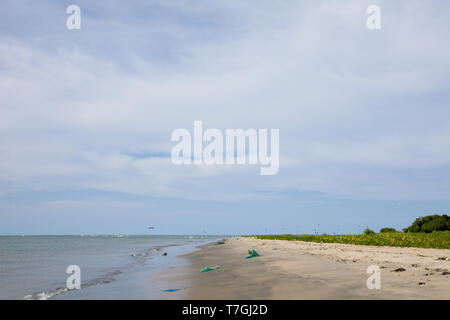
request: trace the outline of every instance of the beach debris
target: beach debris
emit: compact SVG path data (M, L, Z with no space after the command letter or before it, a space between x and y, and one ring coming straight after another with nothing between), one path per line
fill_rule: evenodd
M449 271L446 271L442 272L442 275L450 275L450 272Z
M259 255L254 249L252 250L249 249L248 252L249 255L246 257L244 258L247 259L255 257L258 257Z
M418 284L419 286L423 286L427 283L423 282L419 282Z
M203 268L200 272L206 272L218 269L221 267L217 265L213 267L206 266L208 267Z
M271 250L278 250L278 248L274 248Z
M439 257L435 260L441 260L446 261L450 259L446 257L445 257Z
M403 268L398 268L392 271L395 272L403 272L407 270Z
M222 245L226 243L223 241L218 241L213 245Z
M415 263L417 264L411 264L411 267L419 267L419 264Z
M167 254L169 253L165 252L161 255L166 256L167 256Z
M174 292L179 291L184 289L176 288L178 289L167 289L163 291L165 292Z

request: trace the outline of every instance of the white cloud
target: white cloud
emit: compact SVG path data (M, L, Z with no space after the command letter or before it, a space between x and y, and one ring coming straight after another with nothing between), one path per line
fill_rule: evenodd
M1 100L0 135L0 180L10 181L19 189L99 188L106 190L163 196L212 199L261 199L260 190L278 191L287 188L318 190L338 195L386 198L445 197L446 181L427 182L413 170L427 170L450 163L450 151L446 146L449 136L446 86L450 79L450 47L448 40L448 4L437 1L443 10L436 11L420 1L411 1L393 5L382 2L383 28L378 34L365 29L365 6L359 2L289 2L285 3L228 1L218 4L186 1L183 6L160 2L162 8L181 15L176 24L170 24L163 14L157 21L147 20L151 46L140 50L145 33L145 21L133 17L125 24L104 15L97 18L87 17L99 30L83 25L86 39L97 39L104 45L106 36L124 56L97 54L89 42L75 37L72 44L49 50L7 35L0 37L0 94ZM125 154L132 152L171 152L170 133L181 126L190 129L194 121L199 119L208 127L227 128L280 128L281 167L279 175L262 180L256 167L176 167L166 158L136 159ZM167 51L166 60L146 57L145 53L163 49L155 47L161 38ZM209 20L208 15L218 8L225 10L218 22ZM107 23L112 21L110 33L104 33ZM132 46L128 51L120 45L121 41ZM361 174L360 168L373 173ZM425 192L419 185L434 192ZM191 16L199 20L184 20Z

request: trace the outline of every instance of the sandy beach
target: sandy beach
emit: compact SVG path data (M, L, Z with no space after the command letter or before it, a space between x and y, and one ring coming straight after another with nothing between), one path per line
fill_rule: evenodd
M450 250L434 249L365 246L338 244L324 244L308 242L272 240L261 240L250 238L230 238L222 245L209 244L201 247L198 251L184 256L189 261L188 265L169 269L160 274L160 280L180 290L167 295L167 299L450 299ZM377 265L381 271L381 289L368 289L366 282L370 275L366 271L369 265ZM248 249L255 249L261 256L253 258L246 259ZM207 266L213 267L217 265L221 268L201 274L200 270Z

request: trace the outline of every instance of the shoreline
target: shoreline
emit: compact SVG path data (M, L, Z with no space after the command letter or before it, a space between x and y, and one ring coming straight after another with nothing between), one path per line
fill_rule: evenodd
M278 240L264 240L237 237L225 239L225 244L221 245L208 244L197 247L196 251L180 256L187 259L189 264L160 272L159 278L184 289L167 297L169 299L327 299L450 299L450 260L450 249L435 249L392 247L376 247L372 246ZM369 276L366 269L372 265L380 267L381 289L368 289L366 284ZM255 249L261 256L253 258L246 259L248 249ZM216 270L200 273L200 270L207 266L212 267L217 265L221 267Z
M172 288L170 282L165 282L158 278L159 273L173 268L187 266L189 262L183 255L196 251L197 247L221 238L215 236L207 238L191 238L183 236L175 239L158 236L142 239L130 237L124 240L109 236L105 237L92 237L88 238L90 244L97 243L99 238L103 244L108 241L104 246L94 245L101 252L97 253L91 249L92 255L83 251L79 255L72 254L69 259L70 253L59 254L60 259L56 263L49 266L34 259L34 253L23 255L27 259L39 262L34 266L38 274L42 274L47 267L46 277L43 282L33 282L23 281L24 278L17 278L17 282L25 285L17 287L12 285L2 292L1 300L83 300L110 299L171 299L174 293L164 291ZM69 290L64 282L68 276L65 272L68 262L65 261L75 262L80 268L81 273L80 290ZM13 243L13 248L24 244L21 236L18 242ZM69 241L82 239L78 236L72 239L64 236L59 236ZM55 252L51 246L46 254L55 256ZM15 261L24 261L10 255L9 259ZM41 243L44 239L39 243L39 247L45 247L45 243Z

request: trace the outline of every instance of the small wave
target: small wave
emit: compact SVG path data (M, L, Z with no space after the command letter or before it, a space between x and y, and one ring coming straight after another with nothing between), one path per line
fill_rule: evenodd
M73 291L66 288L59 287L54 290L39 292L35 293L31 295L28 295L23 298L25 300L47 300L57 295L63 294L69 291ZM81 285L81 289L83 289L91 286L110 283L110 282L114 281L116 276L122 273L121 271L117 270L106 274L98 278L92 280L86 283Z
M210 237L211 236L203 235L191 235L189 236L187 235L183 237L186 239L192 240L201 239L209 239Z
M163 247L152 247L154 248L147 249L147 250L135 253L131 253L130 256L137 260L135 261L139 263L141 264L145 264L148 258L149 258L153 255L154 255L161 250L162 250Z
M25 296L24 299L25 300L47 300L53 297L54 296L67 292L69 289L65 288L58 288L53 291L45 292L38 292L34 294Z

